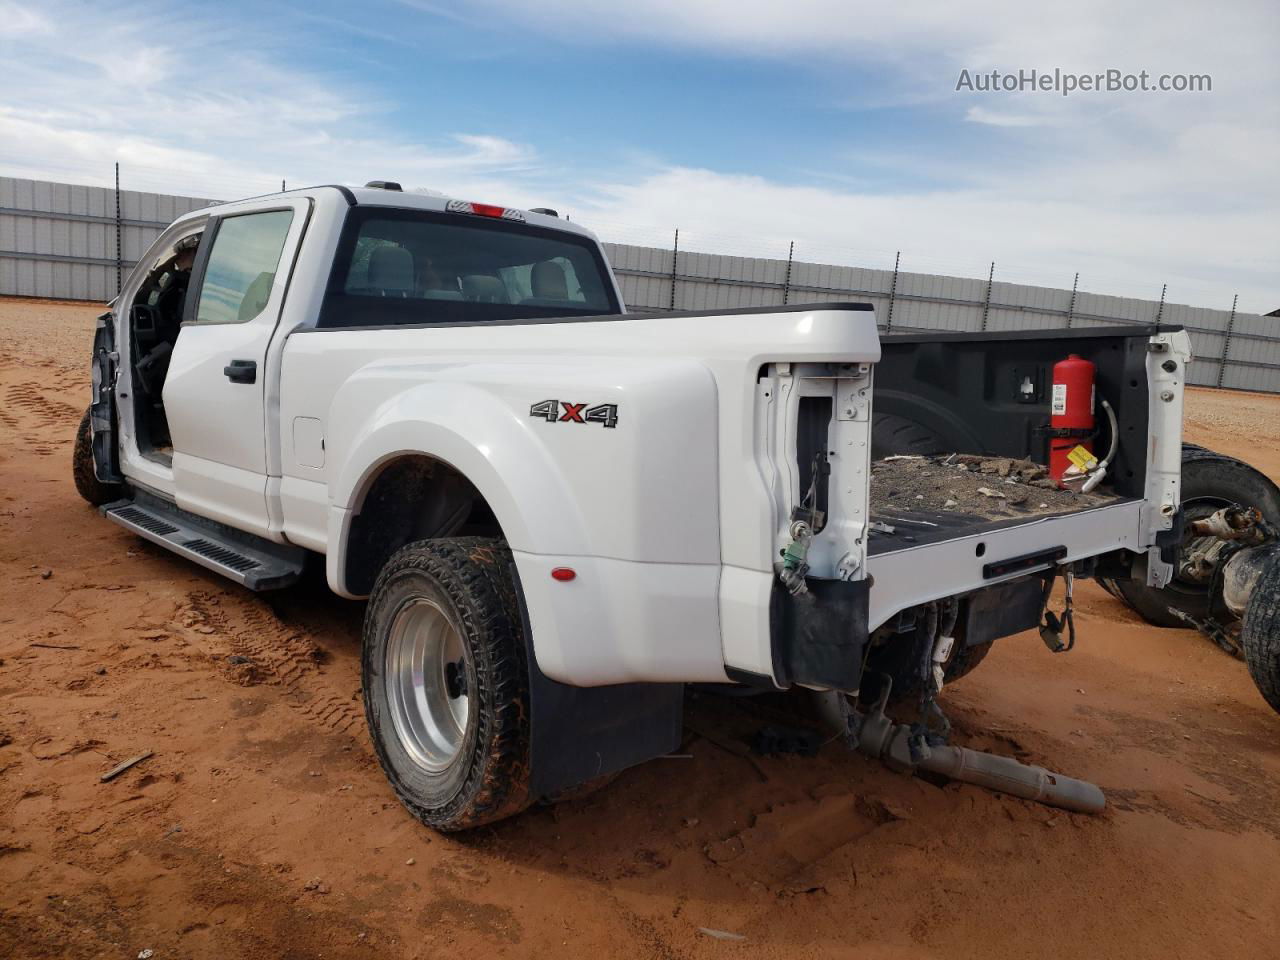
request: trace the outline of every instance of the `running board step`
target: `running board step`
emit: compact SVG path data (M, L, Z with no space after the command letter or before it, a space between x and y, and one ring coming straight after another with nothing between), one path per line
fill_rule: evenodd
M137 499L117 501L100 508L106 517L141 537L177 553L254 591L274 590L293 584L302 574L306 553L302 548L274 543L197 516L154 496L139 494Z

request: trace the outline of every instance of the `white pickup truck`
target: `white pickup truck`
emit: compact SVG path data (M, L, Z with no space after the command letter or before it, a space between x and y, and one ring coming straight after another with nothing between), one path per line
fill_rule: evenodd
M356 189L328 185L215 206L184 215L162 234L134 270L96 332L92 404L79 434L75 467L79 491L117 524L257 591L288 586L318 554L336 594L368 600L363 642L364 693L371 734L389 780L414 815L440 829L473 827L675 748L685 683L827 690L853 743L913 767L946 752L936 723L892 725L881 712L892 682L934 711L938 687L976 664L995 639L1041 625L1055 576L1092 575L1164 586L1177 540L1182 394L1189 339L1180 329L1143 327L990 334L879 334L869 304L822 303L694 313L628 314L601 247L590 232L554 214L404 193L393 183ZM1049 369L1070 352L1096 364L1096 389L1116 416L1099 438L1114 447L1106 482L1068 508L930 511L876 497L874 463L908 463L921 450L1044 462ZM874 701L869 713L858 708L865 676ZM1064 626L1052 618L1044 629L1051 647ZM953 458L918 461L953 470Z

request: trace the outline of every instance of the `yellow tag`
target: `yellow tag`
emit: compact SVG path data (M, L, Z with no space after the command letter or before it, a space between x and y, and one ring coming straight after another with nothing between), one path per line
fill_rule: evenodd
M1081 445L1077 445L1067 455L1069 460L1073 464L1082 472L1087 472L1097 465L1098 462L1095 456L1086 448Z

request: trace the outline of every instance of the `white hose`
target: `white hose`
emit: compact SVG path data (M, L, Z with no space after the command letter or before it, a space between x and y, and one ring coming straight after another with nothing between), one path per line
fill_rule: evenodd
M1111 406L1107 400L1103 397L1100 402L1108 416L1111 435L1109 451L1103 460L1091 473L1081 488L1082 493L1089 493L1100 484L1116 454L1118 449L1118 425L1116 416Z

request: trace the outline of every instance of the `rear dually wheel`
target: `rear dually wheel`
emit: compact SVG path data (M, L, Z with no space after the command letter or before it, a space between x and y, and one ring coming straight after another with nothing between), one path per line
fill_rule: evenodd
M471 828L516 814L529 804L529 754L530 732L528 673L522 625L510 552L501 541L485 538L453 538L414 542L393 554L376 581L366 610L363 647L363 683L366 714L375 749L392 787L406 807L425 824L446 831Z

